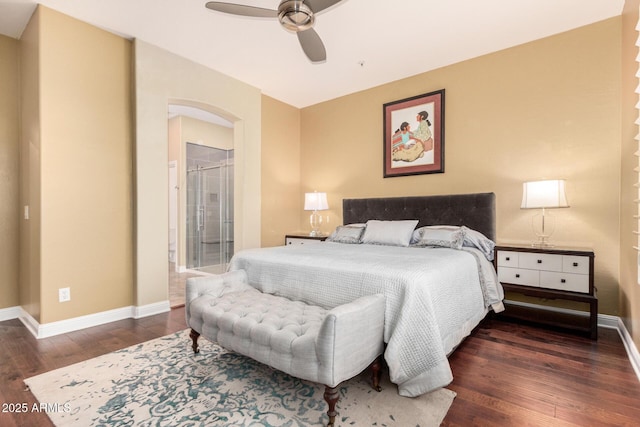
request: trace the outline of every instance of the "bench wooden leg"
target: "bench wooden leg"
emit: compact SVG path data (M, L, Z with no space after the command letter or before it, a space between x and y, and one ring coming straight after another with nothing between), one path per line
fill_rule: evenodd
M338 385L335 387L325 386L324 398L327 403L329 408L327 414L329 417L329 421L328 426L330 427L334 426L335 418L337 415L336 407L339 397ZM370 366L372 374L371 379L373 389L379 392L382 390L380 384L382 364L382 356L379 356L374 360Z
M195 353L199 353L198 343L197 342L200 335L198 332L192 329L191 328L190 337L192 340L192 348L194 352Z
M371 365L371 370L372 374L371 378L372 384L372 388L380 393L382 389L380 385L381 373L382 364L381 361L381 356L378 356Z
M334 426L335 420L337 413L335 409L339 398L338 386L334 387L325 386L324 398L327 403L329 407L327 414L329 416L329 420L328 427Z

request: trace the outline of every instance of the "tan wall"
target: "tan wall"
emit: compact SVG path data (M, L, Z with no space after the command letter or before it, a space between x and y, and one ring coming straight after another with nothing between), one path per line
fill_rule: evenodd
M233 143L233 128L223 126L188 117L182 117L182 140L185 144L188 142L218 148L225 150L231 150L234 148Z
M178 116L172 118L168 120L168 149L169 154L168 155L169 161L173 161L180 162L180 150L181 146L180 142L181 130L181 123L182 117Z
M21 125L20 146L20 206L29 206L29 220L20 219L20 254L19 267L20 306L38 322L41 317L40 267L40 221L41 217L40 200L40 149L41 145L40 130L40 23L41 9L37 8L23 33L20 43L20 54L21 76L20 80L21 94L21 114L20 121Z
M321 190L328 193L333 225L340 223L342 199L346 197L400 196L494 191L497 196L497 234L500 241L528 242L533 238L530 223L533 212L520 209L522 181L561 177L567 180L567 194L572 208L553 211L558 223L553 239L555 243L593 247L596 254L596 277L601 313L618 314L620 147L620 17L599 23L429 72L306 108L301 111L301 173L302 191ZM445 111L445 173L383 179L382 104L444 88L446 92ZM307 216L300 211L301 221Z
M638 111L635 107L639 97L635 93L638 82L636 75L638 64L636 60L638 53L636 45L638 33L635 29L638 19L639 0L626 0L622 18L622 144L621 169L621 225L620 244L621 248L620 267L620 315L632 336L637 348L640 348L640 287L638 277L638 262L640 258L633 246L638 246L638 237L633 234L633 230L638 230L638 220L633 218L638 212L638 206L634 200L638 198L638 190L634 185L638 180L638 173L634 171L638 164L638 158L634 154L638 149L638 142L635 138L639 131L638 126L634 123L638 117Z
M133 284L132 195L131 45L129 41L47 8L39 7L40 20L41 202L41 324L132 305ZM58 303L58 288L71 287L71 302Z
M136 252L135 304L139 307L168 301L168 263L167 259L168 237L168 196L167 192L168 170L167 166L168 158L167 109L169 104L179 104L200 108L218 115L234 123L233 135L235 164L234 171L235 196L234 201L234 234L236 250L260 246L260 205L261 193L260 172L261 128L260 91L256 88L139 40L134 41L135 56L136 138L135 182L136 202L136 221L135 230Z
M284 245L284 235L301 230L300 213L303 207L303 201L300 184L300 110L287 104L263 95L262 100L262 114L263 118L262 137L262 191L264 196L262 200L262 233L261 242L262 247Z
M0 309L19 305L19 289L18 285L19 271L19 213L21 209L19 205L19 116L20 66L19 45L16 40L0 35L0 92L0 157L0 237L0 299Z
M176 228L173 232L175 233L175 264L173 265L174 271L178 271L178 267L181 265L180 254L184 249L180 240L179 231L181 222L185 217L186 207L181 206L181 197L185 191L180 191L187 188L186 182L181 179L183 168L181 161L181 140L180 142L181 133L182 117L178 116L168 120L168 159L169 163L175 162L175 170L178 189L173 193L171 188L169 188L170 197L169 198L169 209L171 210L171 197L175 198L174 214L176 215L174 224ZM171 242L171 212L169 214L169 242Z

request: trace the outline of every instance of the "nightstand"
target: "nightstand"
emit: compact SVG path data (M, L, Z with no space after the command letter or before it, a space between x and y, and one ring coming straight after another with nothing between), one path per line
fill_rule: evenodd
M311 236L307 234L299 233L301 234L289 234L285 236L285 245L294 245L311 244L320 243L326 240L328 236Z
M580 321L580 316L572 316L557 310L548 310L522 307L505 301L504 317L514 317L559 327L572 329L587 333L593 340L597 339L597 326L598 304L594 284L594 254L593 250L554 247L550 248L540 248L522 245L496 245L494 265L505 292L512 292L543 299L558 299L589 304L588 324Z

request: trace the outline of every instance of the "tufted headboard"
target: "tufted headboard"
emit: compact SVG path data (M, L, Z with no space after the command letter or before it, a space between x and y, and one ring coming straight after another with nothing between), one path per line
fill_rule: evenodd
M495 193L477 193L471 194L378 198L356 199L343 199L343 224L358 223L363 223L370 219L381 220L396 220L419 219L418 227L429 225L464 225L482 233L491 240L496 241L496 226Z

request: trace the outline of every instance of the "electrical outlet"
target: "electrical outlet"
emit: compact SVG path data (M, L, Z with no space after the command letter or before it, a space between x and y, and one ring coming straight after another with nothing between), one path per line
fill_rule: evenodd
M65 302L70 301L70 288L68 287L66 288L60 288L59 291L59 302Z

